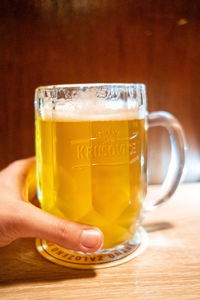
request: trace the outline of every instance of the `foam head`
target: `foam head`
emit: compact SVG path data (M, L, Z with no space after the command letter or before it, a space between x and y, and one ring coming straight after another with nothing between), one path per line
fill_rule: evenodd
M130 101L125 102L122 100L105 100L101 101L95 98L85 99L73 99L73 101L67 101L64 99L59 99L56 103L51 101L46 101L41 108L40 112L42 119L50 119L64 121L92 121L99 120L97 121L110 120L119 120L138 119L144 118L145 110L143 106L138 106L136 102Z

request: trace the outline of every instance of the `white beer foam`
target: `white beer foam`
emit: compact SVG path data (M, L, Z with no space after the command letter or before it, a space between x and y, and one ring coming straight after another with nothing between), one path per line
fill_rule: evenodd
M41 109L41 115L42 119L48 120L69 121L97 121L116 120L120 120L141 119L145 117L145 110L144 106L138 107L136 101L130 101L116 100L100 101L97 99L79 99L81 98L71 101L67 101L64 99L59 99L55 106L51 101L45 103Z

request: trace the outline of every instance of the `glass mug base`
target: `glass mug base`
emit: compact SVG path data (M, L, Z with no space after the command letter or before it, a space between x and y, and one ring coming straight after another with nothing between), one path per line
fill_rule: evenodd
M130 240L113 248L107 249L102 249L94 253L90 254L86 254L82 252L77 252L70 250L65 249L51 242L37 238L36 241L36 249L43 257L52 262L63 266L72 268L77 269L93 269L104 268L118 265L128 261L134 258L144 252L148 245L148 236L145 230L141 227L139 227L133 238Z

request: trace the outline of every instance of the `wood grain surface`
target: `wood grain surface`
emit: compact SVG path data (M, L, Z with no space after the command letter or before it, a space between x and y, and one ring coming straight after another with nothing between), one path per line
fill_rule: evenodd
M199 114L200 108L199 93L200 71L200 1L194 0L154 0L125 0L83 0L36 0L22 1L0 0L0 36L1 40L0 55L0 131L1 137L0 160L0 169L15 159L29 156L34 154L34 113L33 109L34 89L40 85L64 83L113 82L144 82L147 86L149 110L167 110L176 116L182 124L185 131L188 144L187 173L186 181L200 181L200 160L199 156L200 144L200 121ZM149 137L150 145L149 150L150 178L153 183L160 181L165 175L169 159L169 148L168 138L164 130L153 129ZM161 166L155 170L155 164Z
M161 208L147 215L144 224L149 236L149 245L146 251L141 255L131 261L115 267L94 271L74 270L58 266L44 259L35 251L33 239L19 239L8 246L0 249L0 300L6 300L19 299L23 300L52 299L70 299L75 300L79 299L88 300L116 299L157 300L196 300L200 299L200 260L199 256L200 242L200 224L199 219L200 213L200 184L185 184L180 186L175 194L170 201Z

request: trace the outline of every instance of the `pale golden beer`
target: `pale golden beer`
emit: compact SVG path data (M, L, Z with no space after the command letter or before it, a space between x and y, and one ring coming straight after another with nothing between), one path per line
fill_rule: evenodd
M142 203L146 193L146 132L145 119L140 117L136 114L132 114L132 117L121 114L115 119L115 115L96 118L87 117L83 119L81 114L77 114L76 119L67 119L67 112L64 118L57 117L56 115L52 118L47 117L42 119L39 115L36 119L36 141L38 176L38 194L41 204L42 209L50 213L59 217L81 223L95 226L101 229L104 234L104 243L103 248L111 248L124 242L131 239L136 231L137 223L140 215Z

